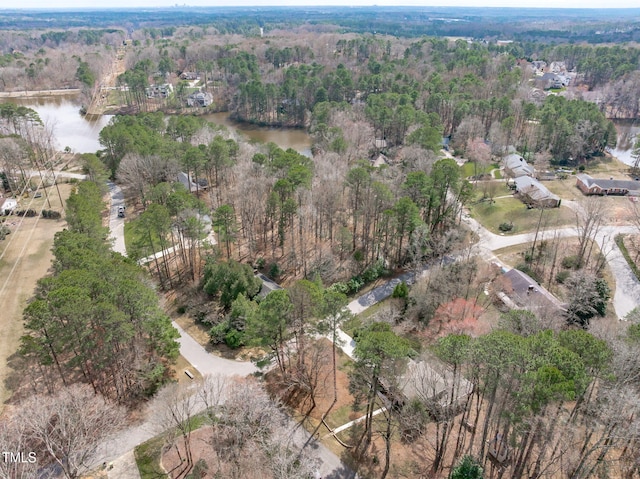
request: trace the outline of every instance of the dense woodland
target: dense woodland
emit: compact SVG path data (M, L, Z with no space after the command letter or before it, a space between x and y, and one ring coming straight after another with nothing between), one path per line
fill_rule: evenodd
M576 214L577 250L562 277L571 294L566 313L514 310L499 315L488 334L479 334L466 320L480 304L497 275L472 254L473 235L461 223L463 208L487 195L466 179L455 159L441 150L445 138L451 151L483 168L513 150L521 153L538 168L589 165L617 142L611 117L636 118L640 107L640 50L633 45L544 44L546 38L590 37L607 22L536 34L519 24L498 34L491 29L506 22L496 15L466 32L474 41L426 36L411 21L397 38L370 31L390 32L396 17L313 21L244 17L224 11L218 19L169 24L158 11L145 20L131 15L125 28L99 23L101 29L5 30L0 35L2 89L83 86L87 100L126 38L126 72L118 77L118 98L126 108L100 132L101 151L78 158L91 180L79 184L66 205L67 230L55 236L52 274L41 280L24 313L26 331L16 360L29 372L31 391L47 394L42 415L28 422L33 401L0 430L0 441L12 446L33 436L39 448L52 439L43 425L60 410L80 414L72 399L93 397L89 411L105 410L105 415L86 416L95 426L109 421L114 432L124 423L122 406L134 407L153 395L169 378L169 369L178 354L177 336L156 295L163 292L207 331L212 344L249 350L271 364L269 398L251 382L229 386L232 400L222 405L208 383L184 392L178 386L162 390L156 399L166 412L165 427L176 433L169 441L185 459L185 475L196 467L191 440L197 397L204 400L217 473L238 477L260 457L276 477L313 478L312 457L294 458L281 429L264 411L284 421L283 411L273 400L295 408L315 434L344 394L352 398L351 410L366 419L341 437L345 459L365 477L636 478L640 475L640 425L638 417L640 338L637 314L621 327L590 319L604 317L611 292L603 278L604 256L592 249L604 212L585 202L584 215ZM5 171L23 171L38 164L36 131L47 131L32 110L0 104L1 163ZM311 156L272 144L253 144L200 117L201 112L228 111L238 122L306 129L314 139ZM400 282L390 302L394 312L355 320L342 309L367 283L405 271L422 272L428 264L432 268L412 286ZM123 187L127 196L128 259L110 251L102 221L104 182L109 175ZM536 87L528 61L562 62L573 83L555 95ZM94 434L71 451L48 453L69 478L76 477L103 436ZM416 395L402 399L402 380L410 362L422 359L443 373L439 379L429 374L414 376ZM550 242L533 247L522 268L551 282L559 276L540 259L551 249ZM212 106L188 109L184 101L193 88L178 78L182 72L197 72L199 89L212 95ZM355 358L343 358L335 341L338 326L354 320ZM255 268L285 286L262 298ZM176 91L165 99L148 99L147 86L171 81ZM483 27L487 37L507 35L526 41L497 45L474 33ZM134 261L169 247L174 252L149 261L146 274ZM33 470L0 468L0 477L29 477ZM442 21L438 27L450 34L463 27ZM189 189L176 179L182 171L191 179ZM567 254L556 237L553 255ZM636 38L631 19L624 34ZM24 21L40 24L35 12ZM232 394L256 399L245 404ZM405 462L392 460L400 449Z

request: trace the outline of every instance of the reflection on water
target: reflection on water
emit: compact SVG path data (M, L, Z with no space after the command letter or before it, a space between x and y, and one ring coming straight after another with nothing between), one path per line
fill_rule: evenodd
M636 160L631 156L633 146L640 133L640 120L613 120L618 135L616 148L611 150L610 153L624 163L631 166Z
M63 95L59 96L20 98L7 98L2 101L8 101L31 108L37 112L44 123L53 130L56 147L61 150L68 146L73 151L79 153L95 152L102 148L98 141L100 131L111 119L112 115L96 116L82 116L79 111L81 105L77 100L77 95Z
M233 122L229 117L229 113L215 113L203 116L208 121L225 126L229 129L236 132L247 139L263 143L273 142L283 149L291 148L307 156L311 156L311 138L303 129L292 129L261 127L252 125Z
M68 146L76 153L94 152L102 148L99 142L99 132L111 119L113 115L93 116L84 116L79 113L80 105L77 95L63 95L57 96L1 99L34 109L49 128L53 128L57 148L62 149ZM283 149L291 148L307 156L311 156L311 137L302 129L285 129L260 127L232 122L229 118L228 113L216 113L203 116L209 121L224 126L251 141L255 141L264 143L273 142Z

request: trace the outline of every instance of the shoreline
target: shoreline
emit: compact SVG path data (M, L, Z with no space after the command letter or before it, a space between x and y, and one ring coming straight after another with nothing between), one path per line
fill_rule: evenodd
M73 89L60 89L42 90L30 91L26 90L18 91L4 92L0 92L0 98L22 98L39 97L50 96L73 95L78 94L82 91L77 88Z

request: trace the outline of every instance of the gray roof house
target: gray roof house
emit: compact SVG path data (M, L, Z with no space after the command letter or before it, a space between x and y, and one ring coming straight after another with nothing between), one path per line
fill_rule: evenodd
M200 107L204 107L208 106L212 103L213 99L212 95L207 92L196 92L189 95L187 99L187 105L191 107L197 106Z
M550 192L546 186L545 186L537 180L528 176L523 176L515 178L516 196L529 207L536 208L552 208L559 207L561 203L561 199L556 195Z
M585 174L578 174L576 177L576 186L586 195L619 195L640 196L640 181L628 180L600 179L593 178L589 175Z
M202 187L199 187L192 179L188 174L184 172L180 172L177 176L177 181L179 181L188 191L193 192L198 191L198 189L202 189Z
M523 157L517 154L510 154L503 159L503 163L505 176L512 178L517 178L523 176L533 176L535 172L533 166L529 165Z
M418 361L410 360L407 365L406 372L401 376L398 384L400 391L393 395L393 401L403 404L415 398L425 401L429 413L435 417L450 417L456 415L473 389L473 385L469 381L459 374L454 377L453 371L436 358L430 358Z
M513 268L502 275L505 281L506 289L505 294L518 308L527 309L533 312L540 311L563 313L566 312L566 305L561 302L552 294L528 275L521 271ZM503 300L510 307L514 306Z

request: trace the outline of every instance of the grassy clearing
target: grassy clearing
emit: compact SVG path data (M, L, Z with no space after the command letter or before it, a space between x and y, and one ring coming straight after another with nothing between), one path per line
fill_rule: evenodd
M202 375L198 370L194 368L192 364L188 361L181 355L179 355L176 362L173 366L174 371L176 380L180 383L184 383L188 384L192 382L202 380ZM185 370L189 370L194 377L193 381L186 375Z
M508 234L517 234L530 232L535 230L540 219L540 210L536 209L528 209L522 202L515 198L498 198L493 203L487 202L478 203L471 206L470 211L472 216L493 233L500 234L499 225L503 223L513 223L513 228ZM574 217L573 212L565 207L546 209L543 213L541 227L546 228L572 224Z
M156 479L169 477L168 476L161 467L161 459L163 446L165 442L164 436L161 435L153 438L146 442L137 446L134 450L134 455L141 479Z
M491 172L494 168L499 168L499 164L490 164L483 167L481 165L477 165L473 162L468 161L463 164L460 168L462 176L466 178L472 176L476 175L487 174Z

